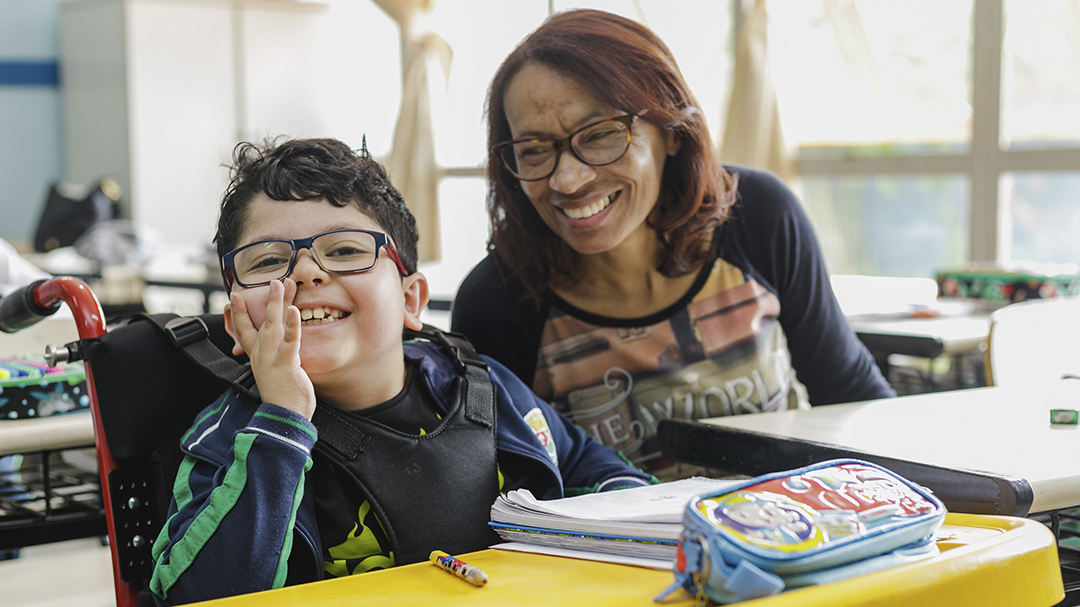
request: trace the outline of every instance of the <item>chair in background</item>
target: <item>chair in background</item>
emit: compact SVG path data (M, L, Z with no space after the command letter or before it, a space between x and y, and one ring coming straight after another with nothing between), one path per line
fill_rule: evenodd
M991 325L985 357L988 384L996 386L1021 385L1060 380L1064 376L1080 376L1080 298L1055 298L1028 301L1010 305L995 311L991 316Z
M850 326L869 351L885 378L900 395L985 386L981 346L987 335L988 319L971 315L972 307L969 303L937 299L937 283L931 278L843 275L831 275L832 289Z
M934 307L937 296L937 286L935 281L929 278L850 275L831 275L830 280L833 291L845 316L850 318L864 316L909 316L921 309Z

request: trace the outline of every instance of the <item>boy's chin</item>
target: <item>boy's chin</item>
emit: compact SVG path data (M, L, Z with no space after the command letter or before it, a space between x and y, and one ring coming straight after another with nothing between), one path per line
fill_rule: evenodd
M300 355L300 366L314 381L319 375L328 379L344 371L349 377L358 372L373 371L378 367L385 372L393 358L402 362L399 337L397 350L391 345L368 343L362 348L342 348L341 341L332 340L325 343L306 343L301 346Z
M329 373L342 366L330 357L320 356L311 356L305 357L301 356L301 368L311 377Z

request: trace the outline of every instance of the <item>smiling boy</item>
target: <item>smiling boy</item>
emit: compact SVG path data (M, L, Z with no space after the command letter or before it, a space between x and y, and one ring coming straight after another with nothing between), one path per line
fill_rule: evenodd
M526 487L542 499L647 484L651 477L629 466L616 452L597 443L539 399L499 363L475 356L467 342L426 329L419 318L428 298L427 279L416 270L416 222L381 167L363 150L358 154L334 139L288 141L262 147L242 143L235 152L232 182L223 199L216 242L230 298L223 315L237 355L248 354L261 403L231 390L200 414L181 444L186 457L176 480L169 518L153 548L155 568L150 587L158 604L181 604L422 561L432 549L460 552L481 549L498 540L487 525L490 505L500 491ZM402 341L405 328L428 340Z

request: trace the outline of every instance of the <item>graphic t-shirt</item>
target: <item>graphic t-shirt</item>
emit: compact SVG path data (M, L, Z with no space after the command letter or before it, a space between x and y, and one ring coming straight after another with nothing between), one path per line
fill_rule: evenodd
M656 423L665 418L696 419L789 407L806 397L814 406L895 396L870 354L850 329L836 300L814 231L798 200L774 174L743 167L726 166L738 180L737 200L729 216L712 235L712 255L699 272L697 281L675 305L646 318L623 320L591 315L566 303L545 288L537 301L494 250L462 282L452 306L452 330L466 335L477 350L499 361L603 443L617 447L646 470L665 480L698 472L662 461L655 435ZM790 368L797 372L798 383L791 379Z
M781 309L777 297L724 260L717 258L709 270L702 272L695 286L696 293L673 314L664 311L651 318L626 321L589 315L559 300L553 303L543 328L533 387L537 395L551 403L600 442L619 450L635 464L664 481L701 471L661 460L656 434L660 419L695 419L799 407L799 390L791 389L794 381L785 335L777 319Z

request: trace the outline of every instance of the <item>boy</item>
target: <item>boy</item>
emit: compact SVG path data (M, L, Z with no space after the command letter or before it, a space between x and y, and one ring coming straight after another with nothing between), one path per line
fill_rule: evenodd
M251 402L232 389L200 414L181 442L185 457L176 481L168 520L153 548L155 567L150 586L159 604L177 604L244 593L424 560L433 548L458 553L481 549L498 540L486 524L497 492L526 487L543 500L566 494L648 484L651 477L629 466L616 452L597 443L543 402L501 365L489 359L471 358L464 342L455 349L428 342L403 342L402 329L422 330L420 314L428 299L426 278L416 270L416 222L381 167L364 150L358 155L336 140L297 140L261 148L244 143L235 150L232 182L224 195L216 242L230 298L223 315L237 355L247 353L262 402Z

